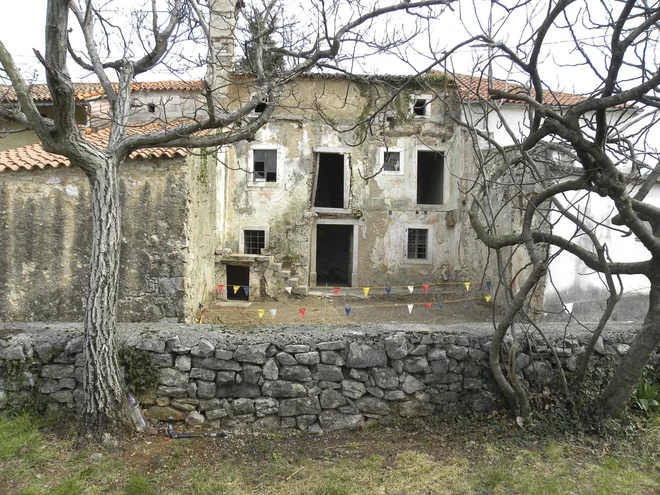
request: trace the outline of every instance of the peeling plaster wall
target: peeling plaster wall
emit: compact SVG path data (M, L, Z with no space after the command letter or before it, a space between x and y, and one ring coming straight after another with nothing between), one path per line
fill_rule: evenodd
M223 171L226 186L224 235L218 246L239 253L241 229L268 228L269 243L263 254L271 255L297 278L300 285L313 284L315 227L318 222L333 222L357 225L358 245L356 278L352 285L392 284L397 285L428 283L450 280L479 280L485 263L485 252L471 230L458 177L467 175L475 162L466 158L472 151L470 146L444 115L444 106L436 101L432 102L430 118L412 118L408 111L410 95L401 95L392 107L395 124L381 133L374 124L373 135L357 123L380 91L343 80L302 79L282 97L270 122L257 133L253 142L237 144L226 158L232 169ZM348 156L349 198L347 208L321 212L311 207L316 154L318 150L340 152ZM442 205L417 205L417 150L438 150L445 154L444 201ZM278 154L278 180L274 183L252 181L251 172L253 149L276 149ZM406 261L407 227L429 228L430 256L423 264ZM402 151L403 160L402 175L379 174L382 147ZM232 95L236 102L245 101L249 96L248 90ZM458 98L448 95L452 111L458 110ZM332 127L355 129L340 133ZM321 108L325 121L317 114L316 107Z
M86 293L91 225L89 206L89 187L86 177L78 169L50 169L0 173L0 267L0 320L17 321L74 321L82 318ZM200 174L200 165L189 168L183 159L129 161L120 171L122 210L122 236L119 299L119 319L125 321L157 320L163 317L183 318L189 316L201 295L208 276L203 275L206 265L212 265L209 251L213 241L200 239L205 236L213 238L205 224L213 224L212 209L207 209L204 198L190 199L190 192L201 192L202 185L189 184ZM213 177L207 177L207 183L213 183Z

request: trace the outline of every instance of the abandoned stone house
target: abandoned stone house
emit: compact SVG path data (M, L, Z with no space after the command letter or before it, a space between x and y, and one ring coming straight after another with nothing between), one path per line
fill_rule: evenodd
M383 96L388 79L359 79L311 75L297 80L283 95L270 122L257 133L255 140L220 149L218 153L193 153L183 149L153 149L135 153L121 171L123 210L122 264L120 279L120 319L134 321L172 317L191 320L199 303L215 298L242 297L254 300L283 293L290 286L294 295L305 295L310 287L410 285L450 280L475 280L482 273L485 257L468 224L460 180L471 165L470 148L445 113L459 110L459 95L440 77L437 82L446 102L441 104L431 93L409 90L367 124L362 122ZM0 153L0 250L5 254L0 262L0 320L78 320L83 312L90 228L87 179L64 158L44 152L33 137L9 133ZM199 83L160 82L136 84L136 119L158 125L160 110L171 119L193 109ZM103 140L104 103L89 84L80 90L81 125L91 140ZM235 103L250 96L250 84L237 75L229 96ZM245 287L249 290L217 292L217 285ZM47 113L48 98L40 98Z

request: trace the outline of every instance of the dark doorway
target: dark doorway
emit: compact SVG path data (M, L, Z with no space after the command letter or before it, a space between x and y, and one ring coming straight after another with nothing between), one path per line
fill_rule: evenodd
M323 225L317 225L316 248L316 262L317 286L349 286L352 272L352 259L353 225Z
M344 155L335 153L320 153L318 159L318 174L316 180L316 186L314 207L340 208L344 208Z
M417 204L439 205L443 204L444 173L444 154L432 151L418 151L417 156Z
M250 268L248 266L226 265L227 295L227 300L248 300L249 296L245 292L244 287L249 285ZM234 294L234 286L240 286L240 288Z

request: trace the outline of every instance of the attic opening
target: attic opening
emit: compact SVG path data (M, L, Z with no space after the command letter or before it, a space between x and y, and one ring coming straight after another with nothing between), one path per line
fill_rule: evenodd
M345 208L345 171L344 162L345 158L343 154L337 153L319 153L317 157L317 172L314 199L313 203L314 207L337 208Z
M227 300L242 300L246 301L249 300L249 296L245 292L244 287L249 286L250 270L249 266L231 265L226 265ZM234 291L234 286L238 286L238 290Z
M267 108L268 100L269 99L265 98L261 100L261 102L256 105L254 109L254 113L260 114L264 112Z
M316 227L317 231L316 244L316 286L351 286L352 265L353 225L319 224Z
M149 112L151 113L155 113L156 111L156 105L153 103L149 103L147 106Z
M417 204L439 205L443 204L444 174L444 154L433 151L417 151Z

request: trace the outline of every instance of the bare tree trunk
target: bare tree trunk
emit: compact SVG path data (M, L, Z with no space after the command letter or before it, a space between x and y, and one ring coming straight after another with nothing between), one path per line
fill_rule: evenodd
M649 300L649 309L641 329L637 334L630 347L617 367L614 375L603 394L603 414L614 417L618 416L623 412L638 381L651 355L660 343L660 260L652 259L649 274L651 285Z
M80 434L80 441L101 441L104 433L113 433L126 428L128 417L124 411L121 370L119 365L116 332L116 315L120 250L120 208L117 172L118 164L112 158L94 164L95 172L87 172L91 184L92 214L92 238L91 261L85 319L84 370L84 387L85 395Z

